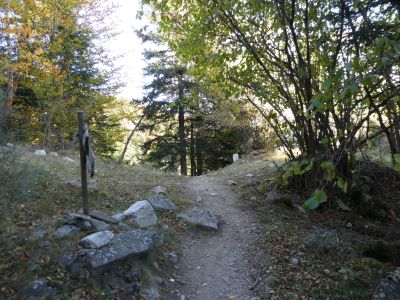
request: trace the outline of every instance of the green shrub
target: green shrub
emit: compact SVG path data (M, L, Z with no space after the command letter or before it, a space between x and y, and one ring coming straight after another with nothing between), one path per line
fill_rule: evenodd
M303 240L307 246L316 252L322 254L322 253L327 254L332 254L337 253L340 249L340 244L336 232L332 231L323 231L318 229L311 234L307 235Z

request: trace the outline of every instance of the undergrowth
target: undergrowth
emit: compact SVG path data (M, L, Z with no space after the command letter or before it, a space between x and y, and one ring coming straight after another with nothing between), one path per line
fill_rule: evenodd
M81 235L60 240L53 237L53 232L57 227L58 221L64 213L81 210L81 189L79 185L70 185L71 180L79 183L80 178L79 159L77 151L63 153L58 157L38 157L33 154L34 149L18 146L12 149L1 148L0 159L0 206L0 250L2 254L0 258L0 298L16 299L21 288L32 280L46 278L55 286L60 286L59 290L64 291L67 299L106 299L111 295L97 285L103 285L97 280L75 278L57 266L57 261L60 255L77 247L77 242ZM121 165L111 160L107 161L96 158L96 173L94 178L89 178L89 210L98 209L110 215L125 210L136 201L146 199L151 188L160 184L168 188L168 196L171 197L179 210L184 208L188 204L183 197L181 183L185 179L174 174L158 171L139 166L130 167ZM30 236L37 228L47 228L48 232L44 238L37 241L30 241ZM173 232L166 230L167 249L171 249ZM146 262L137 261L136 265L143 265L143 269L152 271L153 266L146 266ZM63 156L71 157L75 163L63 161ZM170 216L166 215L162 219L173 221Z

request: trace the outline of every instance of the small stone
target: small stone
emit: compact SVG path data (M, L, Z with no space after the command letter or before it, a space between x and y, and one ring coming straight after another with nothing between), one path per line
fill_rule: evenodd
M228 180L228 185L232 186L236 186L237 184L238 183L232 180Z
M248 174L246 174L245 177L253 177L254 175L250 173Z
M49 155L51 157L59 157L58 153L56 152L49 152L48 156Z
M236 153L232 155L232 160L234 163L238 161L239 159L239 154Z
M41 279L33 281L26 286L22 289L22 299L49 299L55 294L56 290L53 288L49 286L48 280L44 279Z
M180 296L179 300L186 300L186 299L185 295L180 295Z
M160 299L160 295L158 291L156 290L158 289L152 288L147 288L145 291L145 293L147 297L146 299L149 300L158 300Z
M167 188L162 186L157 186L153 188L152 188L150 192L154 194L167 194Z
M167 253L166 255L169 261L173 264L177 264L178 262L178 258L175 252L169 252L171 253Z
M296 257L292 257L294 258L291 258L290 263L291 265L296 266L300 265L300 259Z
M140 227L147 227L156 225L157 221L157 217L152 206L151 205L147 200L142 200L144 201L139 201L135 203L130 207L126 210L124 212L124 218L129 217L132 221L135 224Z
M94 210L89 213L89 214L91 217L101 221L103 221L110 224L117 224L118 222L117 220L100 211Z
M73 212L69 213L68 213L64 216L65 220L65 223L70 225L74 225L78 227L82 230L89 230L93 229L94 225L93 226L91 217L86 215Z
M42 150L35 150L34 153L36 156L46 156L46 151L41 149Z
M378 284L373 294L373 300L396 300L400 299L400 267L399 267L394 270L388 273L385 278L381 279L381 280Z
M61 238L75 234L81 231L80 228L74 225L64 225L56 230L54 234L56 238Z
M175 282L175 279L174 278L170 278L169 281L173 283Z
M7 143L6 146L6 147L11 149L15 148L15 145L11 143Z
M153 282L159 286L162 286L164 284L164 280L160 277L158 276L154 276L153 278Z
M271 190L266 193L266 199L267 201L272 203L277 202L281 199L282 199L282 195L275 190Z
M217 231L218 230L218 226L221 221L221 217L218 215L212 214L207 210L202 208L196 207L193 208L188 210L183 213L177 215L178 218L181 218L195 225L197 225L204 228L209 230L213 230Z
M91 219L90 221L91 225L95 228L96 231L102 231L109 230L111 227L111 225L105 222L95 219Z
M73 164L77 162L69 157L63 157L63 160L68 163L71 164Z
M350 222L346 224L347 229L348 228L351 228L352 226L352 222L351 224Z
M157 209L164 210L175 210L176 208L174 204L171 199L167 198L165 195L161 194L158 194L150 196L148 200L153 207Z
M110 231L106 230L102 231L91 234L81 239L80 243L86 248L98 248L102 247L106 245L114 238L114 234Z

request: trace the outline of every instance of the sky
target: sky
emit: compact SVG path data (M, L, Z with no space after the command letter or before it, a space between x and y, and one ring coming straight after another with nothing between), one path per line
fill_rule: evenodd
M127 99L140 98L142 95L142 87L145 82L142 70L145 65L142 56L142 52L144 48L140 40L135 34L135 30L139 29L149 23L146 19L140 20L136 19L137 12L140 7L141 0L106 0L110 4L116 4L117 6L114 10L110 22L116 31L121 33L115 37L105 42L104 47L109 51L112 56L118 57L114 62L115 66L120 68L119 73L120 80L125 84L125 87L121 88L116 96Z

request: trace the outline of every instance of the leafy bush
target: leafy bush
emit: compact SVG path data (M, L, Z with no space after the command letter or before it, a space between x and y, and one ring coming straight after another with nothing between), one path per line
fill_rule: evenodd
M318 229L311 234L306 236L304 239L305 244L310 248L314 250L318 253L325 254L333 254L340 250L340 246L338 238L336 232L332 231L323 231Z

